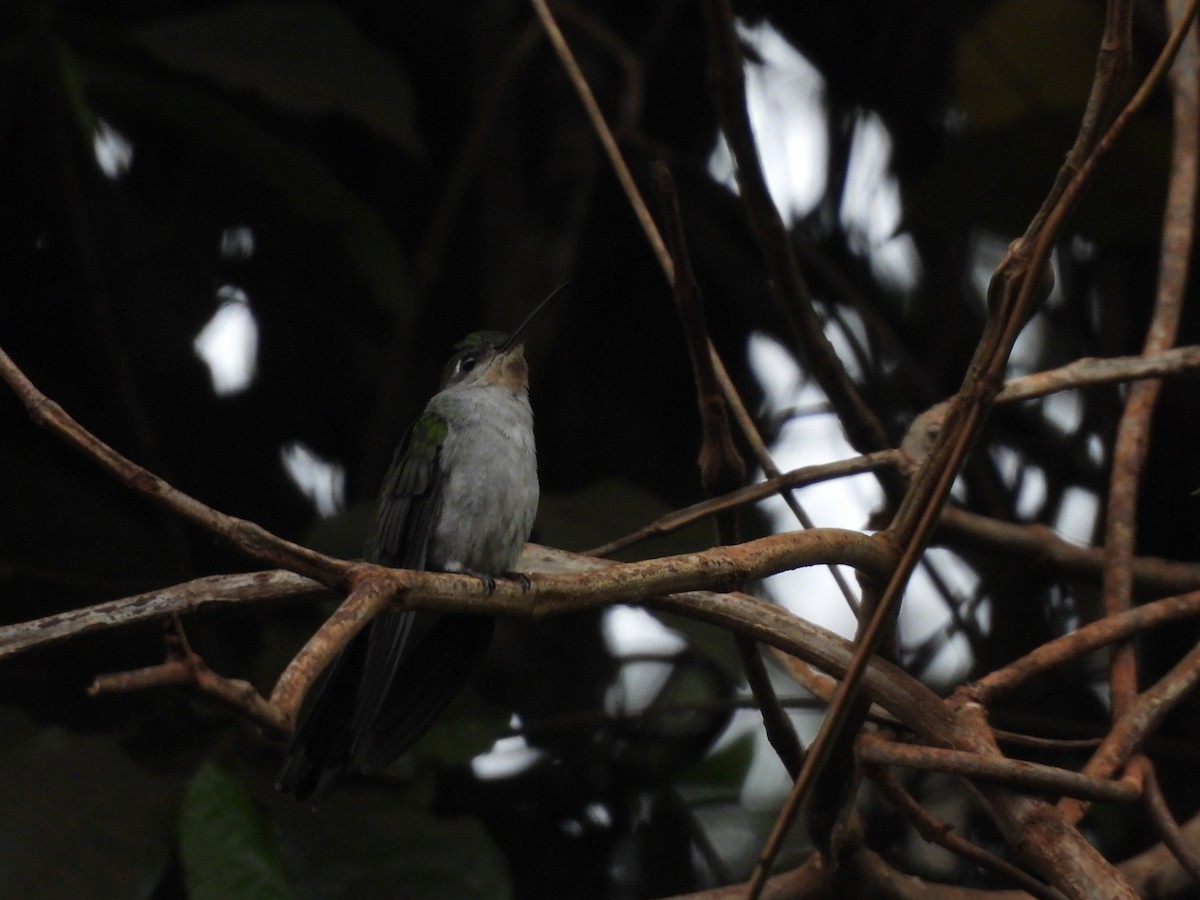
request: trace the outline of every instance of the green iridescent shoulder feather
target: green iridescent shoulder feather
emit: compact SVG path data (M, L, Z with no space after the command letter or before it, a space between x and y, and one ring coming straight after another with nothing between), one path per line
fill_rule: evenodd
M376 530L366 549L368 560L413 568L423 568L434 508L437 504L438 457L448 433L447 421L441 416L427 410L414 424L398 449L379 497Z
M447 421L435 412L426 411L412 427L406 440L399 449L383 492L384 497L409 496L419 496L427 491L432 477L435 463L448 432Z

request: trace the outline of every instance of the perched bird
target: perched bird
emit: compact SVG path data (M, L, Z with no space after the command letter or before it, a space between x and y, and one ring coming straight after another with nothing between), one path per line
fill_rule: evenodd
M492 331L472 333L457 344L445 369L440 388L399 445L379 496L375 532L367 548L367 559L387 566L470 574L494 588L494 577L510 574L531 532L539 497L532 413L528 398L528 369L520 338L565 285L548 296L509 337ZM407 750L431 725L470 677L490 643L494 622L490 617L417 611L386 611L375 618L339 655L299 723L278 777L278 788L315 801L354 768L369 773L385 767Z

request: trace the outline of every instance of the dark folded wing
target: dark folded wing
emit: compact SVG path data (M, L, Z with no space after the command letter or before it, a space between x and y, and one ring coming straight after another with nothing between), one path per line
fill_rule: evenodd
M361 681L366 642L360 634L339 655L324 678L310 693L314 698L303 714L286 754L276 782L278 790L294 793L300 801L312 797L315 804L327 789L337 783L351 767L353 734L350 728L356 694Z
M357 764L367 773L384 768L406 751L421 737L459 692L476 669L490 643L494 627L494 619L483 616L420 613L420 618L432 620L420 640L408 643L400 658L370 727L359 732L354 752ZM388 613L384 616L404 616L412 613Z
M379 496L375 534L368 546L368 560L389 566L424 570L431 531L441 497L438 461L441 448L448 432L446 421L435 413L426 411L410 430L397 449L391 468Z
M423 696L405 697L402 683L391 691L402 661L440 619L436 614L407 611L379 615L344 648L327 676L314 690L315 697L299 724L277 781L280 789L315 799L344 776L356 759L358 746L372 734L384 701L421 708L430 704ZM441 497L437 455L447 432L445 420L427 411L408 433L398 449L379 498L375 536L368 544L367 559L389 566L424 569L432 525ZM448 671L430 684L433 694L444 694ZM460 684L461 678L438 708L442 708ZM416 719L426 725L433 717L420 714ZM444 661L442 669L452 669L452 660ZM407 743L420 736L419 730Z
M398 448L379 500L375 541L371 560L389 566L414 569L425 569L431 531L441 499L441 480L438 468L439 454L447 433L446 420L427 410L409 432ZM358 744L370 733L396 679L401 660L424 639L424 635L438 619L437 614L414 611L381 613L368 627L366 659L351 728L356 738L352 752L357 753Z

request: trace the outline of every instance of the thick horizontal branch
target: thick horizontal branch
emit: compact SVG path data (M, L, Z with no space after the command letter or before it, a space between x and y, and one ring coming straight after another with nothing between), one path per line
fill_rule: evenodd
M731 590L779 571L815 564L845 564L876 574L890 561L884 540L845 530L820 529L780 534L740 544L712 548L702 552L622 564L530 546L518 564L536 576L528 589L511 580L499 581L492 593L484 593L477 578L390 569L358 563L352 577L353 591L338 610L309 641L278 680L271 698L290 716L295 715L312 682L365 624L387 606L421 608L435 599L438 610L538 617L616 603L636 603L654 595L693 590L716 591ZM730 629L736 634L747 635L736 623Z
M285 569L250 573L206 577L154 591L65 612L26 622L0 627L0 659L16 655L35 647L46 646L86 633L164 619L172 615L192 612L203 606L257 603L307 596L328 591L318 582Z
M500 580L494 592L486 594L478 579L467 576L386 568L366 563L344 563L353 592L341 609L317 632L281 677L272 698L291 717L314 679L365 623L387 605L472 613L538 617L601 605L636 602L650 595L700 589L729 590L782 570L817 564L847 564L873 575L887 567L890 558L885 541L847 530L819 529L783 534L702 552L620 565L536 548L522 560L523 567L536 573L549 568L564 574L538 575L528 593L514 581ZM321 590L316 582L284 571L204 579L0 629L0 658L89 631L160 619L172 614L191 611L210 603L244 603L277 600ZM578 571L589 564L597 568Z
M807 532L793 532L700 552L553 576L540 575L528 595L516 583L501 580L491 595L485 593L478 579L460 575L392 569L361 563L345 563L353 581L369 577L382 579L403 593L401 606L496 615L536 616L550 615L588 607L635 601L652 594L694 590L729 590L780 571L817 564L844 564L875 574L889 563L884 542L851 530L819 529ZM0 658L88 632L165 618L174 613L187 613L206 605L267 602L325 591L319 582L290 572L281 570L243 574L207 577L155 591L0 628ZM529 545L534 554L522 560L532 572L539 572L538 561L559 556L558 552Z
M779 572L814 565L847 565L869 575L879 576L894 562L890 546L884 539L845 529L824 528L774 535L734 545L714 547L704 551L604 567L581 572L563 580L540 578L534 584L532 614L541 615L562 611L557 607L578 608L581 602L608 605L615 602L634 602L649 596L699 590L728 591Z
M698 553L628 564L617 564L530 545L521 561L522 568L533 573L528 594L515 582L500 579L493 594L487 596L477 579L465 576L389 569L365 563L350 563L350 580L361 587L370 582L405 606L478 613L538 617L619 602L633 603L706 621L784 650L835 676L844 675L854 651L849 641L769 603L741 594L670 592L708 585L729 587L790 567L838 562L875 573L891 559L885 542L850 531L818 530L776 536ZM985 721L956 710L897 666L876 658L864 671L863 692L925 741L986 757L1000 758ZM180 589L119 601L70 614L75 621L42 622L53 641L63 639L62 629L115 627L227 600L209 590L229 583L224 579L205 579ZM984 790L1000 823L1007 832L1019 831L1023 824L1056 814L1045 802L997 787ZM293 596L314 591L315 583L281 573L266 573L265 584L284 579L262 596ZM263 721L286 726L294 713L273 702L259 716ZM29 630L33 623L0 629L0 646L19 629ZM250 592L257 576L228 576L249 579L241 589ZM37 643L22 639L24 649ZM241 596L235 602L253 602Z
M616 564L529 544L520 563L533 576L527 593L514 581L499 579L493 594L487 595L477 579L467 576L385 568L365 563L353 563L353 579L361 584L371 579L397 598L398 607L537 618L615 603L637 603L716 623L789 652L834 675L843 672L850 658L850 642L772 604L743 595L702 592L672 593L708 585L730 587L788 568L837 562L875 573L889 561L885 543L856 532L822 529L780 535L698 553L628 564ZM0 628L0 654L12 656L44 643L57 642L81 633L161 619L214 604L229 605L273 601L320 591L318 583L284 571L208 578L39 620ZM910 727L929 740L951 724L941 699L894 665L879 663L868 691Z

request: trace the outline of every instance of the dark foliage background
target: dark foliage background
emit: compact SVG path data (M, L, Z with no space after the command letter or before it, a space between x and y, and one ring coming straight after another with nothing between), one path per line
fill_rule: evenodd
M448 346L468 329L511 326L553 285L575 284L530 345L544 499L534 540L573 550L596 545L702 496L694 463L699 437L687 356L669 293L568 84L523 2L396 3L356 0L95 3L9 0L0 15L0 343L40 387L104 440L204 502L321 549L356 556L391 448L433 390ZM279 750L214 706L168 691L90 698L84 690L96 674L151 665L163 656L159 628L84 638L4 664L0 678L0 894L30 897L654 897L743 877L772 817L738 802L752 754L745 739L707 758L741 685L731 642L694 625L663 700L705 700L707 711L619 724L601 713L618 669L593 614L504 627L480 683L416 751L381 778L349 785L315 815L270 790ZM898 442L913 415L956 389L982 323L977 251L983 239L1011 240L1036 208L1076 128L1093 65L1103 5L1095 2L763 2L734 4L746 24L769 23L806 55L824 77L829 151L824 198L794 226L799 253L823 312L868 322L860 387ZM751 330L789 342L737 199L706 173L718 132L707 92L702 21L695 3L564 3L559 12L639 179L655 157L673 167L712 334L752 409L760 396L744 351ZM209 538L142 503L30 424L15 398L0 393L0 616L11 623L249 564ZM1107 167L1057 257L1060 290L1044 313L1030 368L1137 350L1152 293L1169 132L1163 103L1137 122ZM964 505L1012 520L1021 479L1041 473L1047 491L1020 519L1055 524L1068 487L1102 491L1107 469L1088 441L1110 442L1119 390L1095 389L1067 428L1034 403L997 414L965 476ZM880 280L840 213L855 126L870 114L884 122L922 275L911 293ZM1191 560L1198 546L1195 386L1184 382L1165 391L1144 492L1143 552ZM992 625L973 647L979 672L1056 634L1092 600L1046 571L959 548L980 575ZM214 668L265 689L328 609L308 606L199 616L186 622L189 638ZM221 397L192 343L236 287L259 328L256 376L245 390ZM1012 716L1030 731L1093 733L1105 716L1089 668L1012 699ZM280 452L295 442L344 467L346 511L324 520L286 474ZM506 730L516 710L545 756L517 777L480 782L466 763ZM1184 706L1163 730L1163 760L1179 815L1196 806L1195 709ZM108 127L128 140L133 161L113 178L98 166L93 138ZM1136 19L1141 69L1163 39L1159 7L1146 3ZM881 809L870 837L904 866L904 833ZM1117 856L1138 848L1140 824L1099 815ZM631 551L643 556L707 545L709 531L700 527ZM1169 666L1196 636L1183 625L1147 655ZM1014 450L1018 473L1002 472L991 449Z

